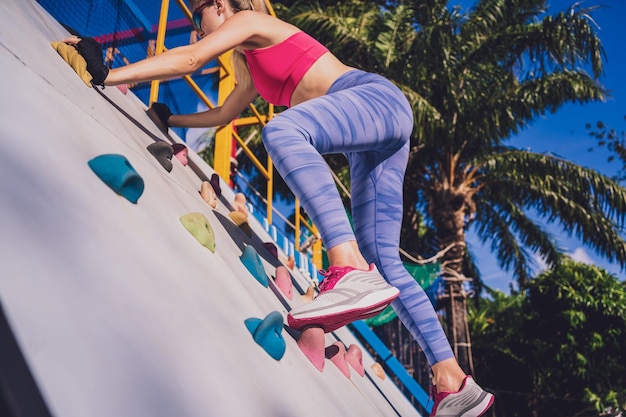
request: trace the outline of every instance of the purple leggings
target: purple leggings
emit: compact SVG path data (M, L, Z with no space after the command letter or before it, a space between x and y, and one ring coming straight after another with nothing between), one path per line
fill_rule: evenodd
M264 144L278 171L299 200L319 230L325 246L329 248L350 240L356 240L366 260L374 263L388 282L400 290L400 296L392 303L395 311L421 347L431 365L454 356L431 303L424 291L404 267L399 256L399 242L403 212L402 195L404 176L408 159L409 143L413 125L412 109L403 93L385 77L353 69L335 81L326 95L304 102L285 111L268 123L263 131ZM351 180L353 230L327 164L321 154L342 153L348 158Z

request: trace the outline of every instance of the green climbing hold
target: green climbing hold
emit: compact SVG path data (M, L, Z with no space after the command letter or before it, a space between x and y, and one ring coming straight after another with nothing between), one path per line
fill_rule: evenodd
M215 252L215 237L214 232L208 220L202 213L195 212L184 215L179 219L183 225L196 239L200 244L208 249L212 252Z

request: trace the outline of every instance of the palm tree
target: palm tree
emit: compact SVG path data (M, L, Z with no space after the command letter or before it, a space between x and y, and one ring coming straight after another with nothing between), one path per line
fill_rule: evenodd
M415 123L410 160L405 183L405 226L403 242L410 242L419 226L414 220L424 218L435 231L439 249L454 246L442 258L444 287L439 306L445 313L445 327L459 361L466 371L471 371L471 350L466 315L467 287L477 293L480 289L480 275L465 244L467 230L472 225L483 240L490 243L502 267L511 272L521 285L529 279L533 254L538 254L551 266L559 264L563 253L546 230L544 222L560 222L566 233L575 235L606 258L626 266L626 243L619 234L626 212L626 191L611 179L552 155L538 154L504 146L505 140L527 126L537 117L556 111L567 102L585 103L604 99L607 93L597 80L602 71L604 53L588 9L581 9L578 4L556 15L546 15L546 2L541 0L482 0L466 13L442 0L386 2L381 9L379 2L355 1L329 7L307 4L280 10L284 17L326 42L332 51L348 62L385 75L402 87L414 107Z

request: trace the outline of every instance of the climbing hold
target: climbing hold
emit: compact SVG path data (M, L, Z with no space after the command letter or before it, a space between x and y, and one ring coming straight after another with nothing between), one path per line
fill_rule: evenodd
M208 249L212 252L215 252L215 238L213 229L205 216L201 213L194 212L196 213L190 213L180 217L180 220L183 225L196 239L200 244Z
M88 87L92 87L91 82L92 78L91 74L87 70L87 64L84 58L79 54L77 49L73 46L62 42L50 42L51 45L57 52L71 67Z
M244 322L248 330L252 335L255 342L263 348L270 356L276 360L280 360L284 355L286 348L286 344L282 335L283 323L283 317L281 313L275 311L268 314L263 320L256 318L248 318Z
M218 198L221 196L220 178L218 174L214 173L211 177L210 181L209 181L215 191Z
M344 344L338 341L332 344L325 349L325 357L331 360L342 373L348 378L350 378L350 371L346 359L345 354L346 352Z
M103 154L89 161L88 164L97 176L114 191L121 196L133 203L137 203L137 201L142 194L144 190L145 185L143 180L124 156L116 154Z
M187 147L183 144L179 143L176 143L172 145L174 157L175 156L183 166L187 166L188 164L188 151Z
M278 266L276 269L276 275L274 281L276 285L280 290L289 300L293 300L293 286L292 282L291 277L286 267L282 266Z
M356 371L359 376L364 377L365 373L362 361L362 352L359 346L355 344L351 344L346 352L345 357L347 363Z
M266 250L275 258L278 259L278 251L276 245L272 242L264 242L263 245Z
M213 209L217 209L218 205L218 202L216 194L211 185L208 181L203 181L201 185L200 194L203 200L209 204Z
M257 281L267 288L269 284L268 278L264 268L260 257L252 245L247 245L244 250L240 258L241 261L244 265Z
M384 380L386 377L385 373L382 367L379 363L375 362L371 367L374 373L379 379Z
M249 215L249 211L246 205L246 198L244 194L242 193L237 193L235 196L234 200L233 205L234 206L236 211L240 212L246 216L246 219Z
M289 269L293 270L295 266L295 260L293 256L291 254L290 256L286 258L281 256L280 259L280 261L284 263Z
M122 92L122 94L126 95L128 91L128 85L126 84L118 84L120 85L116 85L117 89Z
M314 294L315 290L313 286L309 286L305 294L302 295L301 298L304 303L307 303L312 301L314 297Z
M157 141L147 146L147 150L152 154L167 172L171 172L173 166L171 160L173 153L173 149L171 145L163 141Z
M320 327L315 326L305 327L296 343L304 354L319 371L322 372L324 368L325 355L324 340L325 342L324 330Z
M233 221L248 237L252 237L252 231L247 220L247 216L242 213L238 211L232 211L228 214Z

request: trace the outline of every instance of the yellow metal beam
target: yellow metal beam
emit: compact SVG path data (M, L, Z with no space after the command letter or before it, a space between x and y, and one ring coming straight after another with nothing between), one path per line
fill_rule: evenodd
M158 29L157 34L156 46L155 55L162 53L165 49L165 44L164 46L167 23L169 8L169 0L162 0L161 5ZM159 85L159 80L154 80L151 82L151 86L149 102L150 106L153 103L158 101Z
M215 136L214 169L218 175L228 183L230 183L230 160L232 148L233 130L233 125L230 123L217 131ZM234 72L232 65L232 58L233 50L226 52L219 57L220 69L218 93L218 106L221 106L235 87L236 82Z
M262 115L254 105L249 104L254 116L239 118L228 124L217 129L215 137L214 169L221 178L230 183L232 145L234 138L253 162L259 171L267 180L267 218L268 224L272 224L273 202L273 183L274 171L272 159L268 158L266 167L257 159L239 136L234 130L234 126L244 126L259 125L262 129L274 116L274 106L270 104L266 113ZM236 86L236 82L232 60L232 49L218 57L219 73L218 101L217 106L221 106ZM164 46L170 0L162 0L155 50L155 54L160 54L168 49ZM314 235L319 236L318 232L315 226L302 221L300 214L300 202L296 199L295 237L296 249L300 248L301 227L307 227ZM215 107L190 76L183 77L192 89L209 108ZM312 248L313 256L313 262L317 268L322 268L322 242L318 239ZM151 82L149 105L158 101L160 82L156 80ZM175 0L187 17L191 22L191 13L183 0ZM275 16L270 0L264 0L271 15Z

